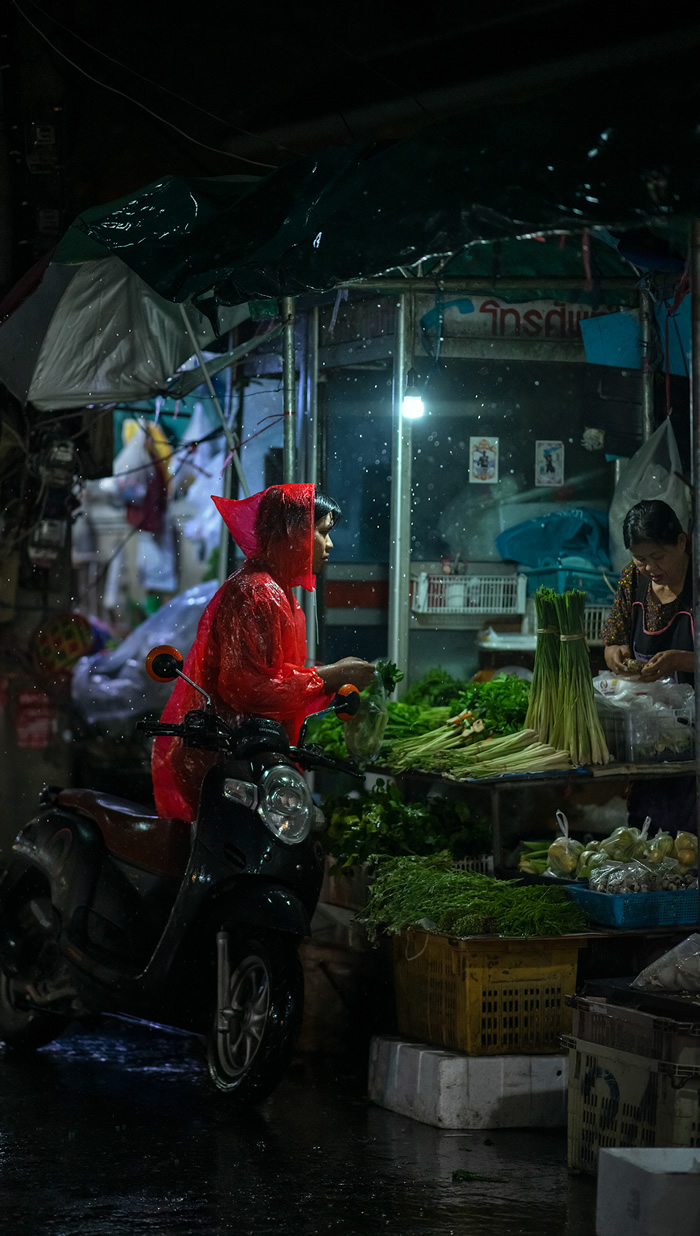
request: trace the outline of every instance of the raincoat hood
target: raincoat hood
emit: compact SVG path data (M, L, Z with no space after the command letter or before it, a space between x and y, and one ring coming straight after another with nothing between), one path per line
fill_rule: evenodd
M257 560L285 589L301 586L311 592L315 587L315 577L312 571L314 530L315 488L312 483L289 483L271 487L246 499L234 500L212 495L212 499L234 540L248 560Z

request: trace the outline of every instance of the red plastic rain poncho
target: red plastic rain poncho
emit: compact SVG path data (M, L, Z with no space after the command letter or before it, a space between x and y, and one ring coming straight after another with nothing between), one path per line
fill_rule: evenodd
M212 599L200 619L196 639L183 667L185 674L210 694L215 711L231 724L250 714L280 721L293 744L297 739L303 718L326 707L333 697L314 668L306 668L306 636L304 616L291 591L297 584L311 591L315 585L312 573L315 493L313 484L287 484L273 487L242 501L212 498L233 537L247 558L245 564L228 578ZM195 819L202 778L218 757L214 754L184 748L180 739L159 738L154 741L152 772L156 805L160 817ZM203 707L203 696L178 678L161 720L178 723L189 709Z

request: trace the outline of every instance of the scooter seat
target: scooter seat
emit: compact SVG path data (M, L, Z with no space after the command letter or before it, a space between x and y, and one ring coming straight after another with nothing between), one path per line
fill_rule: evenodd
M191 846L191 823L182 819L157 817L129 800L87 789L63 789L58 796L58 804L67 809L75 810L93 820L101 831L107 849L114 857L153 873L178 878L182 876L188 862Z

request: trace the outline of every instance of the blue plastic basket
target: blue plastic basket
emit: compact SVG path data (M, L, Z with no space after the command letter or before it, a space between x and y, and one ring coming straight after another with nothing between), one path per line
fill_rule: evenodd
M627 928L664 925L695 925L698 921L699 894L697 889L626 894L598 892L576 884L566 885L569 893L592 921L604 925Z
M530 597L542 586L552 589L559 594L569 590L580 590L586 593L587 601L591 604L605 604L612 605L620 576L612 572L593 569L551 566L540 568L520 567L521 571L527 576L527 593Z

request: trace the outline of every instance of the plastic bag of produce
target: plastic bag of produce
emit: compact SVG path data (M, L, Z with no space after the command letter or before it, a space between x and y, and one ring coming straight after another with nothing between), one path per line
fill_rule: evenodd
M683 868L697 868L698 864L698 839L696 835L686 831L682 831L677 834L674 843L673 854Z
M647 843L644 851L643 858L645 862L651 865L658 865L664 858L674 857L674 840L668 832L660 829Z
M636 843L634 851L634 858L641 860L644 859L646 848L648 844L648 834L651 823L651 817L647 816L644 821L642 828L639 833L639 837Z
M634 827L626 826L620 826L614 830L612 834L601 842L600 849L616 862L628 863L634 859L636 846L640 837L640 830Z
M599 861L605 861L601 858L599 841L592 841L587 843L578 858L576 870L576 878L588 878Z
M700 992L700 934L694 933L643 970L632 983L632 988L671 991Z
M598 892L627 894L652 891L655 880L654 872L639 860L630 862L610 861L606 864L602 864L591 872L589 879L589 887L593 890Z
M546 874L565 879L576 879L578 859L584 849L583 844L569 837L569 829L567 817L561 811L557 811L556 816L560 829L561 834L549 847Z
M349 754L359 762L365 762L376 758L381 748L388 719L386 692L381 675L376 672L373 681L361 694L360 706L356 714L344 724L344 737Z

